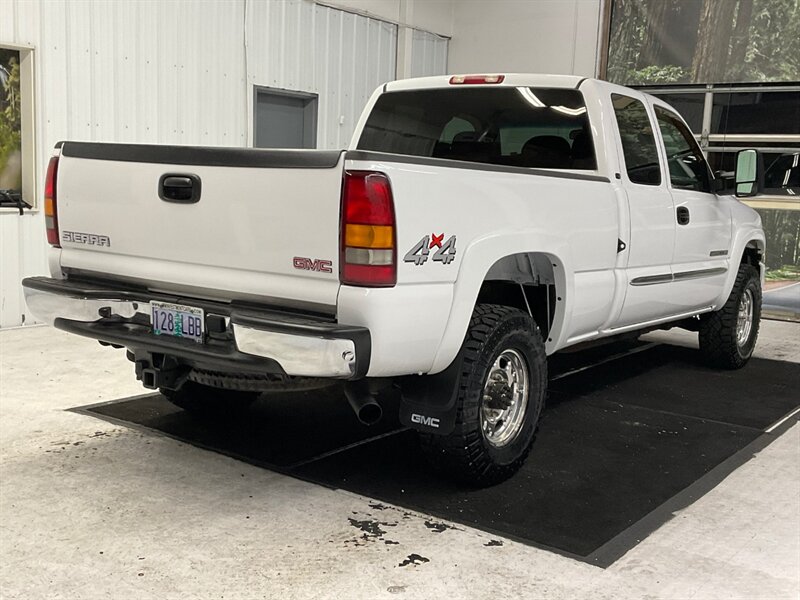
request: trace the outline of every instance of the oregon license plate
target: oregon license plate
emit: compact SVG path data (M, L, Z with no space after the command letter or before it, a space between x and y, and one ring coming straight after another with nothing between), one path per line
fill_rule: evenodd
M204 323L204 314L202 309L183 305L158 302L150 302L151 312L152 330L155 335L166 335L194 340L199 343L203 343Z

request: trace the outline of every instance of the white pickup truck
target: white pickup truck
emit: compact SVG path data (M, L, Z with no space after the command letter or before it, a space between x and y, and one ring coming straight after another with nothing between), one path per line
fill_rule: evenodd
M33 277L22 282L32 314L64 330L126 349L141 382L186 408L235 406L270 388L345 379L345 395L365 423L381 417L381 394L390 387L401 390L400 421L420 431L424 450L450 475L474 485L494 484L516 472L530 451L547 388L547 356L569 346L631 332L675 326L699 331L700 353L721 368L741 368L752 355L759 327L765 239L758 214L732 196L716 196L718 185L688 127L674 109L657 98L602 81L571 76L510 74L412 79L384 84L369 100L347 151L267 150L64 142L58 145L47 174L46 208L51 278ZM756 151L743 151L737 159L737 195L758 194L760 173Z

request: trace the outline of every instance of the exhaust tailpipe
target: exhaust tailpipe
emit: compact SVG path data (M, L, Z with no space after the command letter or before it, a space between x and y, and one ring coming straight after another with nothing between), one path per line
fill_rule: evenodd
M370 391L367 386L357 385L345 385L345 395L350 405L360 422L366 425L375 425L382 417L382 408L375 399L375 396Z

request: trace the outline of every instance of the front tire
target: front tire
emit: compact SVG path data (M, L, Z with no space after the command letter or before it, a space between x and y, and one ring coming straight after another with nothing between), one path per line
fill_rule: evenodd
M474 310L464 345L462 369L458 382L457 412L454 430L447 436L420 433L421 446L434 466L460 482L479 487L494 485L510 477L518 471L530 452L540 414L543 407L547 381L546 360L543 340L538 328L529 315L508 306L480 304Z
M699 331L699 344L701 353L710 365L727 369L738 369L744 366L750 359L754 350L759 330L762 298L759 271L750 264L744 263L740 265L731 294L725 304L721 309L702 318Z

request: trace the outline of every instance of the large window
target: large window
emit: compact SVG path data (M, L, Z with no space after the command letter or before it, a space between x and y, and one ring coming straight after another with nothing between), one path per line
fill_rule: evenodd
M33 120L33 61L32 50L25 48L16 48L0 47L0 210L11 209L22 211L35 205L35 166Z
M703 127L704 114L705 110L705 98L706 94L703 90L696 93L668 94L652 94L672 105L688 124L693 131L701 131Z
M620 84L762 82L800 81L800 2L796 0L607 0L607 70L603 74L610 80Z
M661 174L656 143L652 127L644 104L638 100L623 95L611 94L612 101L622 145L626 169L629 178L632 183L647 185L661 185Z
M581 93L575 90L519 87L515 88L469 88L418 90L383 94L378 100L366 124L358 145L359 149L426 157L442 158L510 166L563 169L596 169L596 161L585 104Z
M760 91L756 88L752 91L728 93L718 92L713 95L710 129L711 134L800 134L800 91Z
M22 151L20 83L20 54L18 50L0 49L0 204L4 206L11 206L20 202L22 189Z
M679 86L636 86L641 90L662 99L676 109L686 121L707 157L713 171L732 173L736 151L745 148L759 148L765 155L767 166L783 154L793 154L800 151L800 82L787 84L762 84Z

